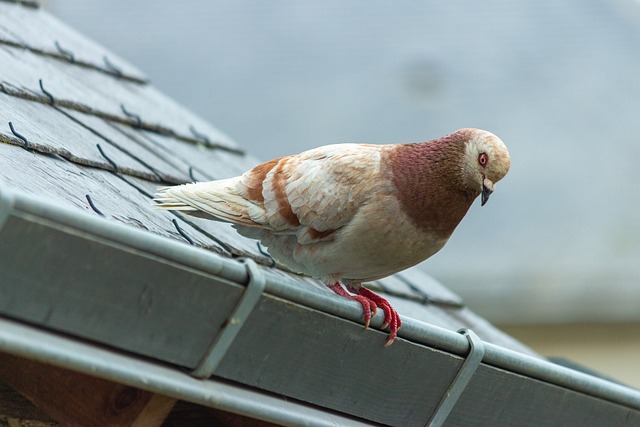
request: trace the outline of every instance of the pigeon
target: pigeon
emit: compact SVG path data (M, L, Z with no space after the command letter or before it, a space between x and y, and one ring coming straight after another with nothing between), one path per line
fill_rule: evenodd
M393 343L402 324L400 317L387 300L361 284L383 278L425 261L443 247L476 198L480 196L483 207L497 184L510 169L510 156L504 143L491 132L466 127L444 137L427 142L403 144L333 144L265 162L239 176L227 179L159 188L154 198L157 207L230 223L244 236L259 240L277 262L294 272L318 278L338 295L355 300L362 305L365 329L380 307L385 317L382 329L389 327L387 346Z

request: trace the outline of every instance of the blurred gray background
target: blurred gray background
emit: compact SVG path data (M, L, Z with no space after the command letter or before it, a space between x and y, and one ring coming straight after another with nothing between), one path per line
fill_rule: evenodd
M476 202L444 250L423 264L423 269L463 296L466 302L483 316L500 323L640 321L640 2L632 0L581 0L410 2L328 0L314 3L290 0L202 1L47 0L42 6L65 22L141 68L160 89L221 129L263 161L322 145L341 142L397 143L429 140L467 126L491 130L504 140L512 155L512 169L484 208Z

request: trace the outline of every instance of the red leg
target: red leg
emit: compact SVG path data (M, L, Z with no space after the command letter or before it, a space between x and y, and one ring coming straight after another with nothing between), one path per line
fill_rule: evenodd
M356 292L361 296L378 306L381 307L385 315L385 321L381 328L390 327L390 332L388 340L385 346L391 345L397 336L397 332L402 324L401 320L396 310L392 308L390 304L387 300L368 289L364 287L360 287Z
M365 296L357 295L350 295L347 291L337 282L333 285L328 286L333 292L341 296L351 299L355 300L361 303L363 309L364 315L364 321L365 328L368 328L372 315L375 316L377 309L377 303Z
M363 308L365 323L365 329L369 326L372 315L375 316L378 307L382 308L385 315L385 321L382 328L389 326L390 330L389 336L385 346L391 345L396 338L398 329L403 325L397 312L386 299L378 295L365 287L348 287L348 289L357 295L351 295L337 282L328 286L333 292L341 296L360 302Z

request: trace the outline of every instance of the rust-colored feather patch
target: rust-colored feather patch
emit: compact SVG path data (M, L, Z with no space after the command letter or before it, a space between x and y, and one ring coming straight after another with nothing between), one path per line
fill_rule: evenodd
M244 195L247 199L257 202L262 203L264 202L263 189L263 183L268 173L277 165L281 158L279 158L260 164L244 174L244 178L243 183L246 187L246 191Z
M461 164L464 153L464 144L468 137L467 131L457 133L426 143L397 145L395 150L388 152L387 161L391 168L394 184L398 191L398 197L401 207L417 227L440 238L445 239L449 237L466 213L479 191L473 192L468 190L462 181Z
M298 217L293 211L286 194L286 187L289 176L285 171L285 166L292 157L287 157L278 162L271 182L272 184L272 190L278 205L278 214L289 224L293 226L299 226L300 222Z

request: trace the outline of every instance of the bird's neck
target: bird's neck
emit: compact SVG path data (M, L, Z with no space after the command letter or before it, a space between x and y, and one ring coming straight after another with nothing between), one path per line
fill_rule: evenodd
M464 216L478 193L467 191L463 178L464 140L450 136L429 142L398 145L388 153L388 159L394 184L398 192L402 209L417 227L442 239L447 239Z

